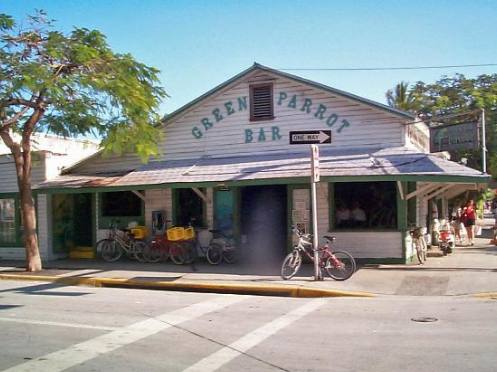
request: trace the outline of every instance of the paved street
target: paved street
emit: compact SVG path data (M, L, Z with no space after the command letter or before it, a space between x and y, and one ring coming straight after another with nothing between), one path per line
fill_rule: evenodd
M301 299L170 292L127 289L68 287L44 283L1 281L0 286L0 325L2 332L0 343L0 369L15 371L215 371L393 371L397 370L412 371L495 371L497 335L497 301L464 296L426 297L387 296L365 299L341 298ZM434 317L437 321L428 323L416 322L411 318Z

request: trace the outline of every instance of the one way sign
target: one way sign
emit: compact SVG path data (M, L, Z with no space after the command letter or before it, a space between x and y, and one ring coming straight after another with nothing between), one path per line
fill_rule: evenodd
M308 131L290 131L289 134L290 144L316 144L331 143L332 138L331 135L331 130L310 130Z

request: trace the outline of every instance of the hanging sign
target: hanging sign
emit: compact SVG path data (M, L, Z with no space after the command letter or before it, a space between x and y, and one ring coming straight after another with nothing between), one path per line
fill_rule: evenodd
M465 123L430 127L430 152L452 151L459 150L474 150L480 148L479 139L478 126L476 122Z

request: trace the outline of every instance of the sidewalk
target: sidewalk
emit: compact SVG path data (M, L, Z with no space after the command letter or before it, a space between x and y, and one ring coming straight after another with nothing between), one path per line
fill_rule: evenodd
M457 247L452 255L444 257L430 257L425 265L373 265L361 267L348 281L338 282L326 277L323 281L312 281L312 265L305 265L297 277L285 282L279 276L279 266L271 267L252 267L237 265L225 265L213 266L206 263L198 263L194 272L190 266L179 266L169 263L145 264L129 261L110 263L97 260L60 260L47 263L44 270L38 273L28 273L23 271L24 262L0 261L0 279L46 281L66 285L79 285L129 287L171 290L289 296L300 297L339 296L408 295L432 296L447 295L465 295L487 293L489 297L497 296L497 247L489 244L489 238L477 238L475 247Z

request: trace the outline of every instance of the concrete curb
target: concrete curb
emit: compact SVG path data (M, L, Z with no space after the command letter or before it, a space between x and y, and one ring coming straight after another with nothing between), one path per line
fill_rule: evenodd
M35 275L0 274L0 280L43 281L66 285L81 286L129 288L162 290L195 292L237 294L309 298L314 297L355 297L370 298L376 295L366 292L345 291L316 288L312 288L296 285L249 284L229 283L220 283L205 281L200 282L190 281L173 282L165 281L153 281L119 278L72 277L66 277Z

